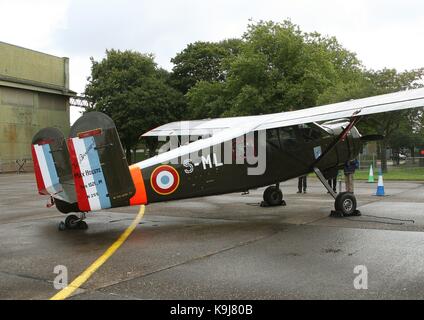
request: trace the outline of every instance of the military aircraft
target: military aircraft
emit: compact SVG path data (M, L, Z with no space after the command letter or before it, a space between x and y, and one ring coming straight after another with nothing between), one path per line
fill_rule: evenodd
M362 136L355 126L361 118L371 114L424 107L424 89L410 90L294 111L263 115L175 122L164 125L145 133L144 137L165 140L169 150L129 167L114 122L106 115L99 112L88 112L74 123L67 139L57 128L44 128L34 136L32 143L32 155L39 194L51 196L50 206L55 205L64 215L75 211L60 224L60 229L86 228L85 217L87 212L119 207L245 191L266 186L263 197L265 205L279 205L285 202L278 183L314 172L335 200L335 212L345 216L357 213L355 194L347 192L335 193L326 182L349 160L354 159L361 151L365 142L382 138L378 136Z

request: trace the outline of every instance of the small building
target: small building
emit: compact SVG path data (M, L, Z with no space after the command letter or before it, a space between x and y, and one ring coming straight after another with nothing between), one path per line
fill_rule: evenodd
M43 127L55 127L61 130L66 136L70 128L69 97L77 94L69 89L69 58L58 57L5 43L0 41L0 172L16 171L19 169L32 170L31 151L31 141L34 134Z

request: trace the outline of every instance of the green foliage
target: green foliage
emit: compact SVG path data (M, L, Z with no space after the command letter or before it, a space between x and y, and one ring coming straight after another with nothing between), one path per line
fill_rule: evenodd
M179 119L194 119L261 114L294 110L325 104L377 95L422 86L424 69L399 72L393 69L366 70L354 53L346 49L333 37L323 36L316 32L308 33L301 31L299 27L287 20L281 23L259 21L249 25L241 39L230 39L218 42L197 42L190 44L173 58L174 67L171 73L157 67L152 56L131 51L106 50L106 58L99 62L92 59L92 72L85 94L95 105L94 110L105 112L113 118L118 128L124 146L128 151L136 146L140 134L154 127ZM378 133L387 136L380 149L385 150L387 143L395 148L423 144L423 111L409 110L398 113L377 114L359 123L362 133ZM155 142L147 140L151 149L155 149Z
M238 53L242 44L241 40L237 39L229 39L218 43L206 42L197 42L190 44L181 52L176 55L171 61L174 65L171 81L174 87L181 91L184 94L199 81L218 82L226 80L226 71L225 59L230 56Z
M220 82L213 82L199 81L196 86L196 92L189 91L186 96L188 104L198 106L203 106L200 108L193 108L188 112L187 117L191 119L218 118L223 115L225 111L229 106L226 98L225 85Z
M366 70L354 53L347 50L333 37L325 37L316 32L310 33L302 32L298 26L288 21L280 23L262 21L249 25L235 51L225 54L220 43L197 43L189 47L176 57L185 57L185 63L177 66L174 71L180 70L184 66L192 72L185 72L184 80L190 79L190 83L185 87L189 114L194 118L252 115L294 110L314 106L383 94L422 86L424 69L399 72L393 69L373 70ZM379 114L369 117L360 123L360 130L364 133L377 133L383 135L387 138L380 144L380 155L385 170L385 149L390 144L393 148L410 147L422 142L423 112L415 110ZM209 59L202 60L202 55ZM176 72L173 77L179 77Z
M359 127L362 133L375 133L383 135L386 138L378 144L379 153L379 157L382 161L383 172L387 172L386 148L391 147L397 154L401 148L409 148L413 151L416 145L422 141L418 132L422 130L423 115L421 110L406 110L402 111L392 112L378 114L366 117L360 122ZM367 70L362 72L362 77L356 81L356 85L353 90L347 90L348 96L344 95L342 91L333 91L334 95L328 94L327 99L335 101L346 100L347 97L353 99L389 93L407 89L411 89L423 86L419 81L423 79L424 73L424 69L420 69L401 72L398 72L394 69L384 69L379 71Z
M363 70L358 73L352 73L352 78L346 82L340 82L323 93L319 99L321 103L329 103L361 98L421 87L424 74L424 69L420 69L401 72L398 72L394 69L383 69L378 71L370 70ZM408 148L414 153L415 146L420 145L423 141L421 132L423 127L423 114L421 110L414 109L401 111L384 113L369 116L359 123L358 127L363 134L371 134L376 133L385 136L384 140L378 143L378 157L381 159L383 172L387 172L386 148L391 147L396 155L401 148Z
M157 126L179 118L184 113L185 103L182 94L168 85L169 75L165 70L157 68L152 56L130 51L107 50L105 58L99 62L92 58L91 77L85 91L86 97L95 104L92 110L103 112L111 117L115 122L123 145L129 155L131 149L135 148L141 134Z
M317 105L323 95L331 96L326 91L343 82L342 88L353 84L361 70L361 66L355 55L345 49L333 38L324 37L316 33L305 33L289 21L283 23L265 22L250 24L242 39L242 44L234 51L221 60L220 66L224 68L224 76L216 77L212 80L202 79L211 83L220 83L220 85L211 85L214 90L203 82L198 82L190 88L187 95L189 111L194 115L208 115L231 116L261 114L299 109Z
M411 70L411 71L398 72L394 69L384 69L377 71L371 70L364 72L365 84L360 95L362 97L389 93L407 89L413 89L421 86L420 81L424 75L424 69ZM366 118L360 127L365 131L370 132L374 132L385 135L387 142L393 134L403 127L403 132L413 133L414 120L417 121L417 117L423 117L417 110L406 110L403 111L384 113L371 116ZM415 121L415 127L417 124Z

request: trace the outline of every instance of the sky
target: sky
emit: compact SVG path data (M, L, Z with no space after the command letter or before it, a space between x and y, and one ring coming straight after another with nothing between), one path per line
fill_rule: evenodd
M344 47L356 53L365 66L372 69L395 68L401 70L424 67L424 1L419 0L219 0L17 0L0 0L0 41L6 42L59 56L70 57L70 88L79 93L83 92L90 72L90 57L99 60L103 58L106 49L136 50L145 53L153 53L158 65L168 70L172 70L171 58L181 51L190 43L197 41L218 41L229 38L241 37L250 21L271 20L278 22L289 19L304 31L316 31L324 35L335 36ZM71 123L80 115L77 108L72 108L71 113Z

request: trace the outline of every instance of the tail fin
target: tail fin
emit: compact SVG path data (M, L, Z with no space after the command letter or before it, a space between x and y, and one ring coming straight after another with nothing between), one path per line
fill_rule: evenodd
M131 173L114 123L107 115L99 112L90 112L77 120L71 128L69 137L66 141L61 131L54 128L46 128L39 131L34 137L32 143L32 151L35 174L39 193L45 195L50 195L56 199L56 205L59 210L64 213L75 211L85 212L142 203L146 203L143 179L137 178L140 172ZM143 197L132 197L137 193L132 177L142 185Z
M76 203L76 197L68 151L64 137L61 131L55 128L46 128L41 130L33 137L31 149L37 185L39 194L50 195L57 199L70 203Z
M130 205L130 199L136 192L134 184L129 170L127 161L115 126L112 120L105 114L98 112L91 112L86 114L75 122L71 129L70 136L67 142L69 152L72 171L75 184L75 189L78 202L78 206L81 211L92 211L122 206L126 206Z

